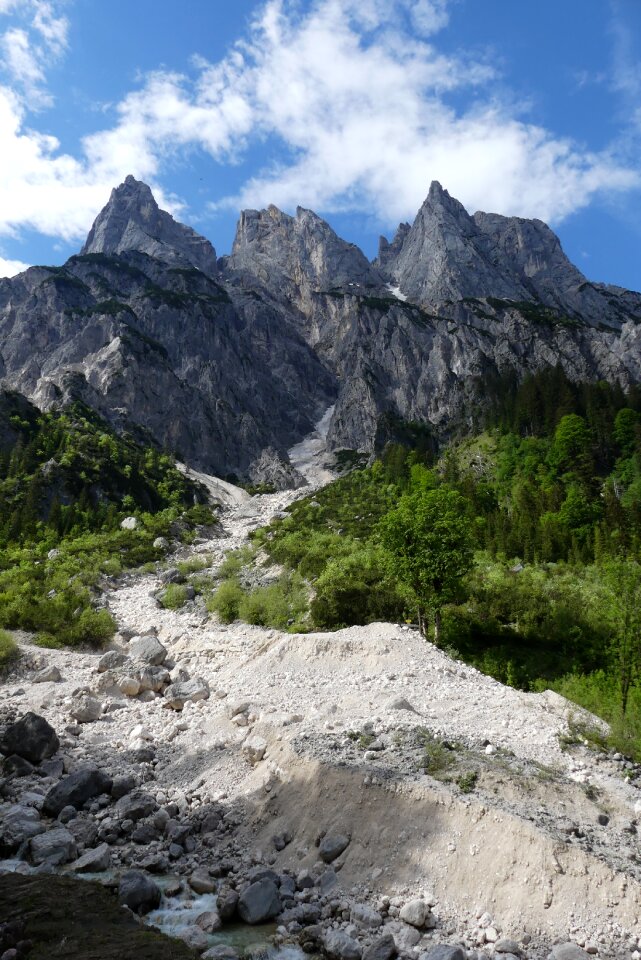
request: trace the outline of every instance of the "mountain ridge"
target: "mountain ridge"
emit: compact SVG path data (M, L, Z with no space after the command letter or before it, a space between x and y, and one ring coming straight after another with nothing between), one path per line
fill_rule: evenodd
M33 268L0 284L0 380L46 409L78 397L119 427L135 428L194 466L210 472L261 481L261 473L287 475L287 450L302 439L330 406L335 405L328 432L329 448L371 452L403 432L403 423L418 423L437 440L467 426L487 401L484 383L489 377L526 374L558 363L572 380L609 380L625 387L641 381L641 294L591 283L569 262L555 234L542 222L477 212L472 216L435 181L412 224L402 224L391 242L382 238L378 257L371 264L358 247L340 238L323 218L299 206L294 217L275 208L242 212L231 254L218 260L210 242L160 209L148 186L128 176L101 210L79 255L58 268Z

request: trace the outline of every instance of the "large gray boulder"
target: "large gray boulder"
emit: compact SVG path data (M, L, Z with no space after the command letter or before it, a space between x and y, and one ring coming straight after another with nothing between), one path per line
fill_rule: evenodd
M124 874L120 879L118 897L120 903L128 907L135 913L143 915L159 907L161 900L161 891L157 884L145 874L139 871L132 870Z
M200 678L193 678L186 681L181 681L173 683L165 689L164 696L169 707L176 710L181 711L186 702L195 702L208 699L210 695L210 690L207 682Z
M30 711L19 720L7 727L0 741L0 753L6 756L17 755L36 765L43 760L51 757L58 751L59 741L56 733L52 726L42 717Z
M76 844L73 835L65 827L59 827L34 837L30 843L30 853L32 862L36 865L45 864L52 866L59 866L76 858Z
M350 838L342 834L327 834L322 840L319 847L319 857L326 863L330 863L337 859L345 850L348 846L350 842Z
M277 916L281 911L282 906L278 888L274 882L266 877L253 883L240 894L237 907L239 915L244 922L253 925L265 922Z
M167 651L163 644L153 635L148 635L135 638L130 641L129 648L129 654L132 659L142 662L151 666L159 666L163 664L167 657Z
M394 960L398 952L393 936L387 933L377 939L365 949L363 956L363 960Z
M466 960L466 952L460 945L437 944L422 954L420 960Z
M103 771L95 767L88 766L70 774L51 787L45 797L42 808L44 814L51 817L57 817L64 807L70 806L79 809L89 800L102 794L111 792L112 779Z
M88 850L78 859L71 866L71 870L77 873L94 873L103 872L109 869L111 865L111 857L110 848L107 843L102 843L98 847Z
M331 930L326 933L324 940L324 944L325 950L328 955L336 960L361 960L362 952L362 948L359 943L342 930Z
M141 791L135 791L129 793L118 800L115 806L115 815L121 820L130 820L135 822L149 816L156 811L158 805L155 799L151 796Z

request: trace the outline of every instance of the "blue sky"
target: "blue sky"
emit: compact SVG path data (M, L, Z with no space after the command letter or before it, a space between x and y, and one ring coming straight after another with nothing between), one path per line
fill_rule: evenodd
M570 258L591 278L641 290L641 2L635 0L539 0L536 4L497 0L242 0L230 4L193 0L180 7L165 0L0 0L0 275L14 273L22 264L58 263L77 250L112 188L130 172L150 183L162 205L209 237L221 255L230 249L239 209L273 203L291 212L297 204L315 209L341 234L374 256L379 233L391 234L400 220L412 220L434 178L469 208L544 219L556 229Z

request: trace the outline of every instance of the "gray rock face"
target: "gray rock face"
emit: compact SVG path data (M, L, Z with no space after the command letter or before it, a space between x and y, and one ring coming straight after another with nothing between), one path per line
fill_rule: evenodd
M470 423L471 412L487 401L486 380L504 373L522 376L560 362L570 380L607 380L625 387L641 381L641 294L589 282L566 258L555 235L541 222L478 212L472 216L436 183L411 226L402 223L392 243L382 240L375 265L313 213L300 209L293 218L274 208L242 213L232 254L217 274L213 268L213 247L158 209L148 188L128 178L98 218L81 256L71 258L63 268L34 268L0 284L0 375L5 383L46 408L80 398L119 428L141 427L196 468L282 486L299 481L288 471L287 450L310 431L325 410L335 403L328 435L329 449L352 448L369 453L403 436L404 423L417 422L438 438Z
M17 755L36 765L42 761L51 757L56 753L59 747L59 741L55 731L45 719L33 713L29 712L19 720L7 727L0 741L0 753L6 756Z
M249 476L253 484L272 487L278 490L285 489L297 489L306 485L307 481L300 473L273 448L266 448L261 454L249 467Z
M281 910L281 902L278 888L274 882L266 877L253 883L242 892L239 898L237 907L239 915L244 922L252 925L262 923L277 916Z
M42 809L47 816L57 817L64 808L70 806L79 809L89 800L111 790L112 782L111 778L101 770L91 767L87 767L70 774L62 779L49 790L45 797Z
M171 215L159 208L148 185L128 176L122 184L113 190L109 202L97 218L81 251L82 255L101 254L112 255L134 250L176 267L194 267L214 278L217 274L217 254L210 242L190 228L175 221Z
M244 284L251 283L265 288L279 300L289 301L303 311L308 309L315 294L331 291L357 291L368 292L383 289L383 281L377 270L370 264L358 247L340 239L327 223L311 211L298 207L294 218L273 206L261 211L247 210L242 212L227 269L242 279Z

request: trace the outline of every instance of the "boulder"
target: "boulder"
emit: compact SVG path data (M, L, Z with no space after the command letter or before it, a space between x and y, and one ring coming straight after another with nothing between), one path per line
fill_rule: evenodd
M59 741L56 732L44 718L30 712L18 721L7 727L0 741L0 753L6 756L15 754L35 765L39 764L42 760L50 758L58 751Z
M203 680L199 678L194 678L184 682L173 683L165 690L164 695L168 706L176 710L182 710L186 702L195 702L209 698L210 692L208 684Z
M102 714L102 707L100 701L96 698L88 694L82 694L75 698L69 711L72 718L78 723L90 723L99 720Z
M363 954L362 960L394 960L398 952L393 936L388 933L380 937L367 947Z
M129 661L129 657L125 654L119 651L114 650L110 650L101 657L98 663L97 669L100 674L110 670L114 670L119 668Z
M125 696L132 698L138 696L141 690L140 681L135 677L127 675L118 678L116 685L119 691Z
M253 925L265 922L277 916L281 910L281 901L278 888L272 880L265 878L252 883L241 893L238 903L238 912L242 920L246 923Z
M131 775L119 775L114 778L111 789L111 795L114 800L118 800L130 793L136 788L136 779Z
M75 840L72 834L64 827L58 827L32 838L30 845L30 853L32 862L36 865L45 864L52 866L59 866L74 859L77 853Z
M164 537L161 536L156 538L153 542L153 548L159 550L168 550L170 545L168 540Z
M402 921L420 929L425 925L425 922L430 912L429 906L422 899L415 899L407 903L401 908L399 917Z
M120 880L118 895L119 902L128 907L134 912L143 915L159 907L161 900L161 891L157 884L147 876L139 871L132 870L125 873Z
M59 682L63 679L62 678L60 671L55 665L49 665L51 666L46 666L36 672L32 678L32 683Z
M557 944L552 947L552 957L556 960L586 960L590 955L575 943L569 942Z
M131 658L149 665L158 666L162 665L166 659L168 654L167 650L161 642L153 635L147 635L134 638L130 641L129 648L129 653Z
M168 671L162 666L155 666L151 665L143 668L137 673L136 678L139 682L141 691L149 691L160 692L165 685L170 683L170 676Z
M134 822L149 816L156 811L158 805L155 799L151 796L141 791L136 791L128 794L119 799L115 806L115 815L121 820L130 820Z
M236 950L231 946L224 944L217 944L209 949L201 955L201 960L238 960L239 956Z
M2 804L0 808L0 856L7 857L18 851L23 844L45 831L45 827L41 822L39 813L36 809L18 804Z
M217 892L217 909L222 920L230 920L235 917L237 910L239 898L239 894L235 889L228 887L224 887Z
M262 737L258 735L254 735L248 737L244 742L242 746L242 753L246 756L250 763L255 764L262 760L267 749L267 741Z
M177 931L176 936L184 942L189 947L198 953L201 953L208 948L209 942L207 936L203 930L194 924L183 927Z
M326 953L337 960L361 960L362 953L362 949L359 943L342 930L329 930L326 934L324 940L324 945Z
M437 944L421 955L421 960L466 960L466 953L462 946L445 944Z
M504 954L510 954L520 956L522 952L520 945L515 940L507 939L499 939L494 946L495 953Z
M102 794L111 792L112 780L107 774L97 768L88 766L80 769L67 776L51 787L45 797L42 808L43 812L49 817L57 817L65 806L70 806L79 809L89 800Z
M4 776L19 778L31 775L34 771L34 766L27 760L19 756L14 754L5 759L2 770Z
M201 914L196 918L196 925L207 934L212 934L219 930L222 926L222 921L219 914L215 909Z
M366 904L356 904L352 907L351 914L351 921L363 929L378 929L382 924L382 918L379 912L375 909Z
M387 930L393 937L399 953L409 953L420 941L421 935L416 928L403 922L394 921L387 925Z
M216 886L214 881L205 870L198 870L189 877L189 885L194 892L198 894L208 894L214 892Z
M331 863L341 855L350 843L350 838L341 834L327 834L322 840L319 846L319 857L326 863Z
M71 870L78 873L94 873L103 872L111 867L111 857L109 845L103 842L101 845L93 849L88 850L77 860L71 866Z
M130 516L123 519L120 525L122 530L130 530L132 531L136 529L138 525L138 521L136 517Z

